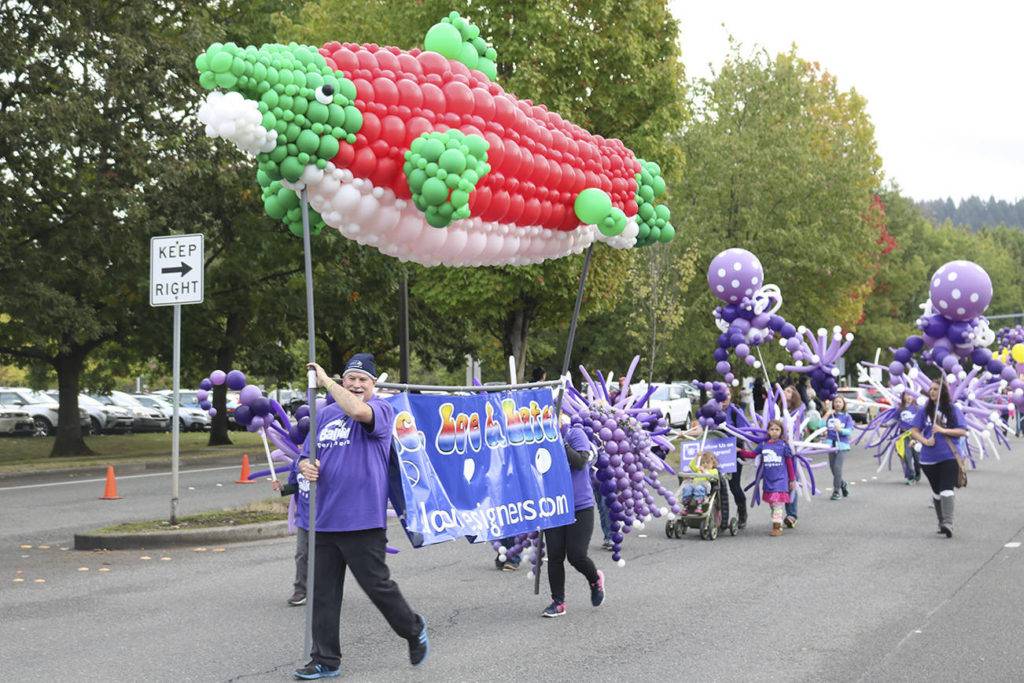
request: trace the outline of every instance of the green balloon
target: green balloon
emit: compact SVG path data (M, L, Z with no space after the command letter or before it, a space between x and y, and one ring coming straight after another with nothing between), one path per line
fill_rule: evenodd
M231 68L233 60L232 56L228 51L220 50L213 54L209 59L209 68L215 73L219 74L229 72Z
M428 205L439 206L443 204L448 198L449 189L444 182L436 178L431 177L426 180L423 185L421 194Z
M638 209L638 213L641 219L645 221L652 219L655 215L655 210L652 204L644 202L639 205Z
M269 196L264 201L264 207L266 212L270 217L278 220L283 218L286 213L280 202L276 196Z
M438 159L438 163L440 167L449 173L461 174L466 168L466 156L461 152L454 149L449 149L442 153Z
M653 189L648 185L642 185L638 190L637 194L641 197L644 201L649 202L653 201L654 197L654 193Z
M674 238L675 234L675 230L671 224L666 224L661 230L660 242L664 243L668 243Z
M588 188L581 191L574 201L574 210L579 220L586 224L596 225L609 214L612 208L611 198L603 191L597 188Z
M470 69L475 69L478 67L479 55L475 47L469 43L463 43L457 60Z
M329 117L329 111L327 107L319 102L314 101L309 103L308 108L305 114L308 119L312 122L322 124L327 122Z
M318 136L310 130L303 130L297 137L296 144L300 152L312 153L317 150L320 142Z
M670 219L670 210L666 205L660 204L655 207L655 213L658 219L664 220L666 221Z
M429 162L436 162L446 150L443 142L435 137L428 138L430 139L425 140L420 153Z
M211 90L217 87L216 75L211 71L205 71L200 74L199 81L200 84L204 89Z
M426 173L420 169L416 168L407 173L408 184L412 193L420 193L424 184L427 179Z
M656 176L652 184L656 196L661 196L665 192L666 186L664 179L660 176Z
M297 182L301 176L304 170L303 164L295 157L287 157L281 164L281 170L282 176L290 182Z
M462 49L463 41L462 36L458 29L450 23L440 22L431 27L424 38L424 48L429 51L437 52L450 59L457 59Z
M445 228L449 223L449 219L435 212L426 214L426 219L429 225L436 228Z
M464 141L469 151L469 154L478 159L485 159L490 144L482 137L474 134L471 134L466 136Z
M277 193L277 198L285 212L299 207L299 199L297 194L293 191L281 186Z
M232 74L228 72L229 73L217 73L215 76L215 83L220 87L228 90L233 89L236 84L238 79Z
M469 200L469 193L459 190L454 190L451 195L451 202L454 207L459 208L467 205Z
M345 120L343 127L347 133L353 134L357 132L361 129L363 122L363 118L361 113L355 106L347 106L345 109Z
M493 81L497 80L497 70L494 61L488 58L484 57L478 60L477 69Z
M317 151L317 156L321 159L329 160L334 158L339 153L340 145L336 138L325 135L320 137L318 150Z

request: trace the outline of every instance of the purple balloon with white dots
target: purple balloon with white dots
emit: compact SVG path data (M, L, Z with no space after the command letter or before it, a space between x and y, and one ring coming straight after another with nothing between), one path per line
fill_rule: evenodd
M964 321L973 319L983 314L991 301L993 290L991 280L986 271L976 263L963 260L947 262L935 272L930 281L930 298L934 311L952 320Z
M707 276L709 286L716 297L725 303L738 303L758 290L764 284L764 272L761 263L753 253L741 248L730 248L718 254L710 263Z

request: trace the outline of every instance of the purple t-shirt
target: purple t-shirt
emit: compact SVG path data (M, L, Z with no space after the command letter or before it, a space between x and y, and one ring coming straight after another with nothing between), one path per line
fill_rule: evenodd
M288 483L297 487L294 497L296 505L295 520L295 525L304 530L308 530L309 482L298 470L298 465L299 461L297 458L289 474Z
M592 486L590 468L589 464L578 470L570 469L574 495L574 510L580 510L593 507L595 503ZM564 444L583 454L588 454L592 452L592 447L584 431L578 427L572 427L564 434Z
M316 501L316 531L339 532L381 528L386 528L386 510L388 490L388 467L394 417L393 406L382 400L372 397L367 403L373 411L374 419L372 426L355 421L336 404L327 405L317 416L318 427L317 454L320 464ZM302 457L309 457L309 440L308 436L302 450Z
M959 439L939 434L935 437L935 443L932 447L922 444L920 459L921 464L934 464L954 458L957 454L949 447L951 443L955 445ZM923 436L928 437L932 436L932 416L927 408L920 408L911 426L920 430ZM952 406L953 424L943 424L945 420L943 414L939 411L937 418L940 425L951 429L964 428L965 422L963 414L956 406Z
M778 492L789 493L789 473L791 466L792 452L786 442L779 440L772 442L766 442L758 447L757 452L761 455L763 478L763 492L767 493Z
M912 428L916 416L918 411L916 405L910 405L910 406L899 409L898 417L899 423L899 427L902 431L906 431Z

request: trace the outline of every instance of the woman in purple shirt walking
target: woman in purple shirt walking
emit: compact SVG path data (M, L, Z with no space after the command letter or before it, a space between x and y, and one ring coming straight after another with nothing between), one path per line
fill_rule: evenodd
M918 412L912 423L911 438L922 444L920 463L933 492L933 503L939 526L938 532L943 534L948 538L952 538L955 489L959 478L959 469L957 440L966 435L964 415L952 404L946 383L933 380L928 393L929 399L925 406Z
M591 482L590 463L593 449L582 428L568 426L569 418L563 414L562 418L563 440L570 467L574 494L575 521L571 524L545 530L544 533L548 556L548 573L552 602L543 612L542 616L552 618L566 614L565 595L565 573L564 563L567 558L569 563L587 579L590 589L592 606L598 607L604 602L604 576L588 556L588 547L593 532L595 499Z

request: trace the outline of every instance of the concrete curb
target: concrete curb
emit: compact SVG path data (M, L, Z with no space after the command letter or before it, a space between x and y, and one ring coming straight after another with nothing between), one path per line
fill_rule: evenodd
M51 477L65 477L69 480L100 478L105 476L107 465L90 465L79 467L60 468L13 472L0 472L0 482L14 482ZM195 468L228 466L235 465L240 466L243 450L239 450L238 455L220 455L209 457L198 456L180 459L180 467L182 472ZM144 462L119 462L112 460L109 464L113 465L118 476L123 475L170 471L170 456L163 460ZM261 469L257 466L255 470Z
M281 520L272 522L234 526L213 527L202 529L185 529L170 531L116 534L100 534L92 533L74 534L74 549L79 550L114 550L159 548L175 546L202 545L243 542L282 537L289 535L287 520Z

